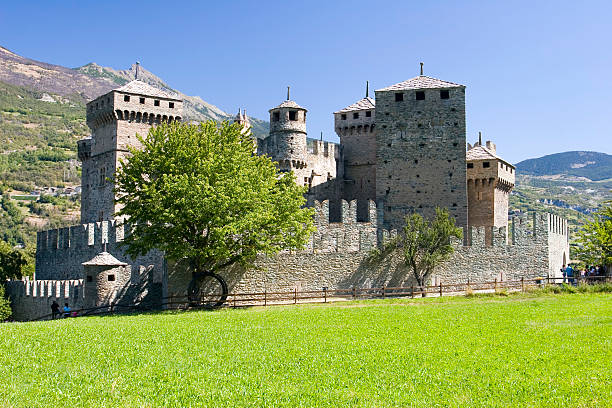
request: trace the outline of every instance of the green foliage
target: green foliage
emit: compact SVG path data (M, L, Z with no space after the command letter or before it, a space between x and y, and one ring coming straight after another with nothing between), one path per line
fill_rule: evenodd
M594 219L587 223L583 227L578 233L577 241L578 245L576 249L579 258L587 264L592 265L612 265L612 201L608 201L606 206L596 213Z
M304 189L295 184L292 173L279 174L273 162L268 157L253 155L253 142L248 136L240 135L240 125L210 121L199 125L180 124L162 125L151 129L146 138L140 138L142 150L132 149L129 161L123 161L115 179L118 201L123 207L119 213L120 217L127 216L134 227L124 242L130 254L144 254L155 248L164 251L170 259L187 259L195 270L216 271L235 263L250 264L258 253L272 254L284 248L302 248L313 230L312 209L304 208Z
M28 255L21 250L14 248L6 242L0 240L0 283L8 279L19 279L23 277L25 272L28 270Z
M609 407L612 303L609 294L562 294L553 296L427 299L366 302L340 302L333 305L239 309L208 312L172 312L126 316L87 317L43 322L0 325L0 402L10 407L275 407ZM109 350L121 350L109 358Z
M397 250L401 252L404 266L410 269L419 286L422 287L437 265L449 259L454 250L450 238L462 239L463 235L462 229L455 226L455 220L449 214L447 209L436 208L436 214L432 221L423 218L419 213L414 213L406 217L403 232L384 244L381 250L371 253L370 259L382 258Z
M7 320L11 315L12 313L11 309L10 300L6 298L5 293L5 289L3 284L0 284L0 322Z

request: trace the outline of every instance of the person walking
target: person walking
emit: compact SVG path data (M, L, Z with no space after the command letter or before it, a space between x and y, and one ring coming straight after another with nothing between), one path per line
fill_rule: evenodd
M565 274L568 279L568 283L571 284L575 283L574 282L573 275L573 269L569 263L565 271Z
M52 315L52 319L56 319L60 314L60 307L58 303L54 300L51 306Z

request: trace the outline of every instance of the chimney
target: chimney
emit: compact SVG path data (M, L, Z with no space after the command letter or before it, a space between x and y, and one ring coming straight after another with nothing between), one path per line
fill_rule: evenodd
M494 153L496 153L496 145L491 141L486 141L486 145L487 149Z

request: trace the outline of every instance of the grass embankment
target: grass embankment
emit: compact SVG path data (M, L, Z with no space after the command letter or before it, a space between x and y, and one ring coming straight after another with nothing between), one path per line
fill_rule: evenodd
M0 406L34 407L51 406L73 407L92 406L124 407L249 406L388 406L467 407L471 406L600 407L611 406L610 362L612 358L612 295L604 293L596 294L518 295L502 297L362 301L330 305L309 305L236 310L95 317L0 326Z

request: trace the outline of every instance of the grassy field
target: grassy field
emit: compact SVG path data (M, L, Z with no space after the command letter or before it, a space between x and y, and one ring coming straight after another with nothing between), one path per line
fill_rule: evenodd
M515 295L507 297L361 301L330 305L309 305L202 312L187 312L81 318L58 321L0 325L0 407L146 407L231 406L418 407L472 407L492 406L515 407L612 407L611 363L612 359L612 294L559 294L555 295Z

